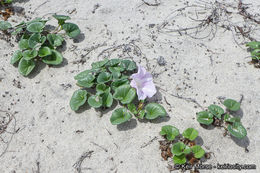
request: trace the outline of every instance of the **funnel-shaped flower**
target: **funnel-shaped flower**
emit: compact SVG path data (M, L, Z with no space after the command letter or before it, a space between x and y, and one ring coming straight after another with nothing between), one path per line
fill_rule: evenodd
M136 73L131 75L132 80L130 84L132 87L136 89L138 97L138 100L144 100L148 97L150 98L156 93L156 89L154 84L153 81L152 75L148 72L146 72L145 68L139 65L138 66L138 72Z

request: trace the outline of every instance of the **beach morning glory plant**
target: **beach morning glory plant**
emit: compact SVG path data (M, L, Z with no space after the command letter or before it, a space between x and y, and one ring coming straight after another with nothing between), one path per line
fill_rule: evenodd
M80 73L74 77L77 81L77 85L82 88L74 92L70 101L70 106L72 110L76 111L83 105L87 104L96 109L101 109L111 108L112 104L117 102L122 106L114 110L110 119L111 123L114 125L122 124L130 120L133 116L133 115L139 119L155 119L162 116L166 116L166 111L163 106L157 103L146 103L146 98L149 98L155 95L156 89L151 74L145 70L146 69L138 64L138 70L135 62L131 60L119 59L107 59L90 64L92 68Z

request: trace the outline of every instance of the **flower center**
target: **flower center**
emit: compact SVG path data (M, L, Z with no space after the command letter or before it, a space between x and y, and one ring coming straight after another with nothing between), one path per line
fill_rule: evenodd
M143 84L142 80L141 80L137 78L138 79L135 79L136 84L138 88L142 88Z

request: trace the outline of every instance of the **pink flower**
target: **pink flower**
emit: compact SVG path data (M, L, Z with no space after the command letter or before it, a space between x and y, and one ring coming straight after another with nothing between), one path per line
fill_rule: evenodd
M153 81L152 75L148 72L146 72L145 68L139 65L138 66L138 72L134 74L131 75L132 80L130 84L132 87L136 89L138 97L138 100L144 100L148 97L151 98L157 92L154 84Z

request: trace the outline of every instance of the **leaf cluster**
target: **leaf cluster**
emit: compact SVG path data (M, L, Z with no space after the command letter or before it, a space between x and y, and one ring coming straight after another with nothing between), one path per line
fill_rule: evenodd
M260 59L260 42L254 41L247 43L246 46L249 47L252 59L252 60L257 61L259 61Z
M63 30L69 37L73 38L80 34L80 30L76 24L64 22L70 18L69 16L59 15L53 15L54 18L58 20L58 26L55 30L51 31L46 28L46 24L49 20L44 20L41 18L37 18L31 21L27 22L22 22L16 26L12 27L10 23L3 21L0 22L0 30L11 30L11 34L19 36L19 50L15 51L11 59L10 63L14 65L18 63L18 69L20 73L25 76L29 75L35 67L37 61L41 61L46 64L51 65L57 65L61 64L63 60L63 55L56 49L63 44L64 38L64 34L59 34L59 32Z
M135 62L130 60L116 59L112 59L110 60L106 59L101 61L95 62L91 64L92 68L84 71L80 73L74 77L77 81L77 85L82 88L74 92L72 97L70 101L70 106L72 110L77 111L82 105L87 104L94 108L110 108L115 100L119 102L123 107L114 110L110 119L110 120L113 125L117 125L125 122L131 119L133 114L139 118L154 119L160 116L165 116L166 112L164 108L160 105L156 103L148 103L143 110L143 102L141 102L142 106L139 105L138 108L135 104L136 96L136 90L130 86L130 75L135 71L137 67Z
M228 126L226 127L225 127L231 135L239 139L240 139L244 138L247 134L247 132L246 130L240 121L240 119L241 118L232 116L232 113L239 110L240 108L240 103L232 99L226 99L223 103L227 110L226 113L220 106L214 105L213 104L208 107L208 110L199 112L197 115L197 120L200 124L209 125L214 124L212 125L217 125L221 126L222 122L226 122L224 123Z
M5 6L3 5L10 4L14 1L12 0L0 0L0 5Z
M173 160L174 164L183 164L187 163L187 161L191 162L192 159L198 160L204 156L205 155L205 151L201 146L197 145L196 145L194 140L196 139L198 135L198 131L193 128L189 128L185 130L182 134L182 138L177 138L179 139L175 141L173 140L177 139L176 137L180 136L179 130L175 127L170 125L166 125L161 128L160 135L164 136L167 140L172 142L173 144L171 148L171 152L173 155Z

